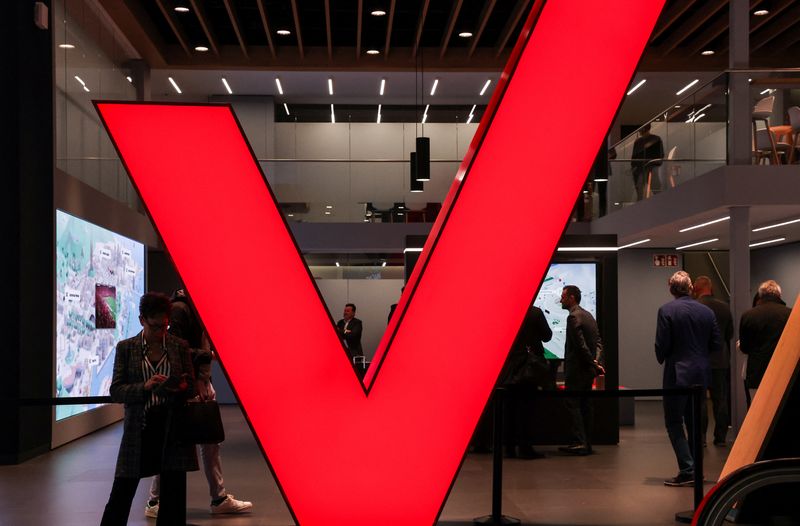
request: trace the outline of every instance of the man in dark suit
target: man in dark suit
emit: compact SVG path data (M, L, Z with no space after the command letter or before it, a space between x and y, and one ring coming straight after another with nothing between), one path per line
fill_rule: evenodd
M711 375L709 356L720 351L721 343L719 330L712 310L691 298L692 284L690 276L685 271L677 271L669 280L669 290L675 299L661 307L658 312L655 347L656 356L659 363L664 365L663 378L663 389L683 388L699 385L708 388ZM668 395L663 398L665 424L679 467L678 475L663 482L668 486L687 486L692 484L694 479L694 452L687 439L687 432L690 437L693 431L691 415L692 407L690 395Z
M773 280L767 280L760 285L758 291L758 304L753 308L745 312L741 317L739 334L740 350L748 356L745 378L745 384L751 394L751 400L762 379L789 317L791 310L781 298L781 287Z
M710 355L711 376L710 393L715 424L713 442L715 446L724 446L730 424L730 396L731 390L730 345L733 334L733 325L731 312L728 304L715 298L713 294L713 286L711 280L706 276L698 276L693 283L693 297L713 311L721 336L722 344L719 351ZM706 418L702 425L704 438L707 431L708 423Z
M602 345L596 321L589 312L580 307L581 291L577 286L567 285L562 289L561 302L562 308L569 311L566 324L565 361L565 386L566 390L591 391L595 375L605 373L597 358L602 354ZM572 418L573 444L558 449L562 452L575 455L587 455L592 453L591 440L591 433L593 422L593 412L592 401L584 396L577 400L568 398L565 402Z
M337 323L337 331L344 344L348 351L350 359L354 366L360 365L356 368L360 375L363 374L363 352L361 342L361 337L363 328L361 320L355 318L356 306L352 303L347 303L344 309L343 316Z

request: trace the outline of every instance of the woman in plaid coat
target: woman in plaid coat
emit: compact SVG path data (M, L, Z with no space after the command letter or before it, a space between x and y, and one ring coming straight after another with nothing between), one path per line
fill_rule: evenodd
M117 344L110 394L114 402L125 403L124 427L112 489L100 526L121 526L126 524L139 479L157 474L161 474L161 508L156 525L185 525L186 472L198 470L194 445L178 445L170 438L171 406L193 396L194 378L189 349L186 342L167 333L170 301L166 295L150 292L141 297L139 319L143 329L138 335Z

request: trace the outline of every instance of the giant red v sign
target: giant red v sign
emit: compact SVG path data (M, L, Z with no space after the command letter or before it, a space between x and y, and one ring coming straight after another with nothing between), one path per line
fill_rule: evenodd
M530 17L464 161L401 303L378 351L379 367L369 371L365 390L354 375L328 313L268 187L229 107L213 106L97 103L102 117L131 176L218 349L224 367L297 522L303 525L425 525L435 522L461 462L470 437L529 304L543 276L586 175L614 115L664 0L549 0Z

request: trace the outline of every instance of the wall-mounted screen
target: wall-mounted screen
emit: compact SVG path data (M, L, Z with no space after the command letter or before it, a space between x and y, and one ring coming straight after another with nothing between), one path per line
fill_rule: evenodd
M121 340L135 335L142 329L138 319L138 303L145 286L145 245L61 211L56 210L56 332L55 387L56 397L108 396L112 377L115 346ZM97 406L83 405L56 406L56 421L91 410Z
M552 339L544 344L546 358L552 359L563 359L566 336L566 322L568 314L567 310L562 309L560 300L563 287L567 285L576 285L581 291L582 299L580 305L597 319L597 263L557 263L550 266L533 305L542 309L553 333Z

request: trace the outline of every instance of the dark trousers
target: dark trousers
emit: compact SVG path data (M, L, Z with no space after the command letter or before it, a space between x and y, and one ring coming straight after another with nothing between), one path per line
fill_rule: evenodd
M731 391L730 374L730 369L712 369L712 373L711 384L709 389L712 405L712 410L714 418L714 443L724 443L727 437L728 429L730 425L730 395ZM707 433L708 425L708 419L706 414L704 414L702 427L704 435Z
M179 472L168 471L160 473L161 481L161 493L158 517L156 526L181 526L186 524L186 472ZM124 526L128 523L131 507L140 479L116 477L114 480L110 496L101 521L100 526Z
M694 471L694 458L695 452L690 439L693 435L694 430L692 422L692 404L690 395L670 395L663 398L665 424L678 464L680 475L692 475Z
M526 390L533 390L533 387L511 385L506 387L506 394L504 398L504 424L505 444L511 448L515 446L528 447L532 446L532 436L530 425L533 412L533 401L530 395L526 396Z
M591 450L591 434L593 426L593 401L586 397L580 397L578 398L566 398L565 403L566 407L571 416L573 441L575 445L580 445ZM569 379L566 383L566 390L571 390L590 391L593 383L593 378L588 377L580 379Z

